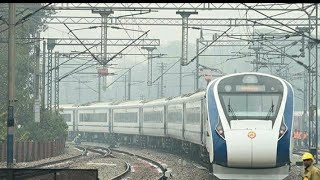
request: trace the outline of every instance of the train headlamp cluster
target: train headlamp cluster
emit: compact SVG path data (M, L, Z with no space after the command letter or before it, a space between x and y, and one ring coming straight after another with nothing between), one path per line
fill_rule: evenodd
M280 138L283 137L287 130L287 128L284 122L284 120L282 117L281 125L279 131L279 135L278 139L282 139Z
M218 120L219 121L217 126L216 127L216 131L219 135L220 136L224 139L225 139L224 130L221 123L220 116Z

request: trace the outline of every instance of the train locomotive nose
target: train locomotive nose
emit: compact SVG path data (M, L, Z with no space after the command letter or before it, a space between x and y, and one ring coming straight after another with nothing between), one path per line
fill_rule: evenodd
M225 133L227 141L227 151L228 165L229 167L252 168L267 168L276 166L277 142L277 136L278 134L270 130L253 130L247 129L249 130L231 130Z

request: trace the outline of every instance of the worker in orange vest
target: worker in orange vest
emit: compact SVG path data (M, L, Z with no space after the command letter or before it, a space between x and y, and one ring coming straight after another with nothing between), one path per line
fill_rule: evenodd
M303 134L303 142L305 147L308 147L308 136L309 136L306 130Z
M294 144L295 147L298 147L298 138L299 134L297 129L296 128L293 134Z
M299 129L298 131L298 138L297 136L298 140L298 146L301 147L302 145L302 140L303 134Z

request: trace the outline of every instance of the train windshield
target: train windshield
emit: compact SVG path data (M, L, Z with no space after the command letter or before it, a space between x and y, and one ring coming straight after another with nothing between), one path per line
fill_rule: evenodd
M276 117L280 104L281 98L281 94L265 94L261 93L257 94L247 93L235 94L221 94L222 100L223 98L222 104L225 114L228 120L249 120L251 119L256 120L270 120L274 121Z
M259 75L245 75L241 75L229 77L221 80L218 86L218 90L219 98L228 121L233 120L272 120L273 123L276 118L282 100L283 90L283 86L279 80L271 77Z

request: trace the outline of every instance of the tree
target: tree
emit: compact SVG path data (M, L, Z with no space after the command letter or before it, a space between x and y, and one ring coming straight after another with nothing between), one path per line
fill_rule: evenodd
M48 112L44 112L41 123L34 123L34 116L33 108L34 104L34 76L36 59L35 50L37 42L26 40L17 40L16 49L16 97L17 101L15 104L15 140L40 140L42 141L55 138L60 135L66 135L67 126L62 117L57 114L52 114ZM7 85L8 87L7 79L8 57L8 43L0 43L0 104L0 140L6 140L7 101ZM17 39L35 37L37 33L46 28L43 22L47 18L54 13L53 11L41 10L25 19L22 23L16 26L16 35ZM39 2L34 4L35 9L25 8L17 8L16 19L18 21L22 19L42 6ZM8 27L4 22L0 27L0 39L8 40L8 31L2 31ZM8 14L5 14L1 17L8 17Z

